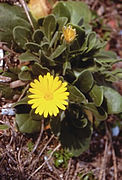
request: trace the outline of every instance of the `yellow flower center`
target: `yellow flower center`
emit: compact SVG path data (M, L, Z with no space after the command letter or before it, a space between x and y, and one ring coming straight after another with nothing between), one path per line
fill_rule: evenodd
M52 100L53 98L53 94L52 93L48 91L48 92L45 93L44 98L44 99L48 101L48 100Z

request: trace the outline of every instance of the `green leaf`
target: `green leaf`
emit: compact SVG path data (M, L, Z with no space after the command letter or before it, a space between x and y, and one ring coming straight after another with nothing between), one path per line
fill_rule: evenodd
M65 1L67 2L63 2L63 3L68 9L70 13L71 17L70 22L74 24L76 24L80 23L80 20L83 19L84 21L84 23L89 23L91 19L91 13L87 5L85 5L87 4L83 2Z
M6 130L10 128L8 125L4 124L3 124L1 125L0 126L0 130Z
M84 95L77 87L72 85L68 85L68 90L70 94L69 95L69 101L79 103L86 103L86 99Z
M12 81L14 81L18 79L18 75L12 72L10 72L9 70L1 74L4 76L9 77L10 77Z
M44 30L45 35L49 41L50 41L54 32L56 28L56 20L54 15L48 15L44 20L43 24Z
M32 36L32 40L38 44L40 44L43 39L44 35L44 34L40 29L36 29L38 30L35 30Z
M32 80L32 75L30 71L21 71L18 75L19 79L25 81Z
M117 114L122 112L122 97L118 92L111 88L107 87L103 87L105 99L107 104L107 110L108 114Z
M91 32L88 36L88 42L87 40L88 45L88 49L87 52L88 52L92 49L93 49L96 44L96 33L95 32Z
M87 70L85 70L81 72L79 76L75 82L75 84L82 92L86 93L92 88L94 81L93 77L91 72Z
M32 54L31 52L27 51L25 53L21 53L21 54L18 58L19 60L23 62L34 61L39 61L38 57Z
M31 41L31 34L30 29L29 29L25 27L20 26L16 26L13 30L13 35L14 39L18 46L22 48L23 49L25 49L25 45L24 47L25 43L27 43L30 39Z
M68 18L66 17L59 17L57 20L58 26L59 24L58 30L61 31L62 31L63 26L65 26L68 21Z
M35 110L33 109L31 109L30 114L31 118L35 121L41 121L43 117L38 114L35 114Z
M53 124L52 122L51 125L51 129L58 129L59 131L59 132L56 130L60 141L64 149L68 150L69 151L74 155L72 156L78 156L87 149L88 149L90 141L92 130L90 122L88 122L86 126L83 128L78 126L78 128L74 122L79 121L74 114L72 110L72 112L70 111L71 112L67 112L63 117L61 121L58 118L56 122L54 118Z
M86 104L85 108L91 111L95 117L96 120L105 120L107 118L107 114L102 107L96 107L93 103L90 103Z
M117 56L115 52L111 51L109 51L101 50L101 51L95 54L94 57L96 58L97 62L99 62L102 63L100 62L105 63L111 63L116 61L117 60Z
M42 65L38 63L34 63L32 66L32 73L35 75L41 75L39 74L44 75L48 73L46 72L50 72L49 71L47 67L43 67Z
M95 85L94 85L92 89L89 93L89 94L91 97L96 106L101 106L101 105L103 101L103 87Z
M24 9L18 6L11 5L7 3L0 3L0 41L3 42L7 42L9 47L11 47L11 43L14 47L17 46L14 42L13 37L13 28L17 26L20 26L24 28L24 27L31 30L31 26L30 23L29 23L26 15Z
M41 45L40 45L36 43L31 42L27 42L25 45L25 47L28 51L28 49L32 52L34 52L39 53L37 52L41 49Z
M85 40L85 33L84 29L81 28L81 27L71 24L71 25L75 30L76 28L76 34L77 34L75 39L71 45L72 52L73 51L80 49L81 49L82 46Z
M58 45L54 52L51 54L50 59L54 59L61 55L66 49L66 45L64 44L60 45Z
M0 84L0 92L4 98L8 99L12 99L15 93L15 90L11 89L9 85L4 84Z
M65 17L69 20L67 21L70 21L70 15L71 17L70 12L68 8L64 3L65 2L58 2L54 8L53 9L52 13L58 17L58 18L61 17Z
M39 132L41 128L41 122L40 121L36 121L33 119L32 118L30 115L31 114L16 114L16 123L19 131L23 133L32 133Z

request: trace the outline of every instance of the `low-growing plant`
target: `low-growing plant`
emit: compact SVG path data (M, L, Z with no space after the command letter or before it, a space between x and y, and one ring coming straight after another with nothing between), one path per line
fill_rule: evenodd
M119 114L122 110L122 96L112 87L112 83L122 77L122 73L119 69L112 71L112 65L119 61L115 53L104 49L106 43L102 39L98 38L96 33L92 29L89 23L91 19L91 13L86 4L82 2L62 1L55 5L51 13L47 16L42 18L37 21L32 17L32 21L34 26L34 30L29 23L23 8L17 6L4 3L0 3L0 41L7 42L8 47L12 47L18 58L22 67L17 67L16 72L14 66L12 69L8 69L1 75L10 76L28 83L30 83L30 88L25 93L25 97L13 105L16 110L16 123L19 131L23 133L32 133L39 132L41 128L41 123L42 119L49 123L52 133L58 137L61 143L63 148L71 152L74 156L78 156L89 147L92 131L92 125L93 121L99 122L105 120L109 114ZM0 86L0 90L4 94L4 85Z

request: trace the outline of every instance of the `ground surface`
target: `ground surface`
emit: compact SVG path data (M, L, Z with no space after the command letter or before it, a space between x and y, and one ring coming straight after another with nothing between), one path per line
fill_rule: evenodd
M54 151L59 148L58 142L56 138L51 134L49 130L44 130L42 126L41 134L31 135L22 134L17 131L14 119L14 116L0 115L0 124L6 124L10 126L9 130L0 131L0 179L3 180L44 180L87 180L121 180L122 174L122 158L121 160L122 150L120 149L120 145L122 142L121 130L117 136L112 136L111 128L120 117L111 116L97 128L95 126L90 147L87 152L83 153L80 157L76 158L71 158L67 163L66 168L62 166L57 168L54 163L54 159L52 154L47 153L51 150ZM99 35L109 40L106 49L115 51L119 57L122 57L122 51L120 43L122 39L122 24L121 17L122 13L119 1L114 1L84 0L90 7L93 10L101 17L103 18L103 22L101 25L96 18L97 25L93 28ZM8 104L13 103L13 98L12 100L8 100L0 96L0 110L2 110L3 106ZM106 31L103 26L107 24L111 29L108 37L104 37ZM120 93L122 93L122 87L121 82L114 84ZM122 66L120 62L114 68ZM47 157L49 160L47 161Z

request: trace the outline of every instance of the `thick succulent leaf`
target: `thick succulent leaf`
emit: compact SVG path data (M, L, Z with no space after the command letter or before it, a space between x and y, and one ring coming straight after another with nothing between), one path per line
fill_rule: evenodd
M53 45L56 44L59 39L59 33L60 32L56 31L53 36L50 42L49 47L50 48L52 48Z
M91 13L88 7L85 3L81 2L77 2L77 3L72 1L68 2L62 1L60 3L59 1L55 7L54 6L53 13L59 17L63 17L63 16L68 18L69 22L74 23L72 24L76 24L80 23L81 19L83 19L85 23L89 23L91 19Z
M31 118L35 121L41 121L43 117L38 114L35 114L35 110L33 109L31 109L30 114Z
M12 99L14 94L15 94L15 90L11 89L9 85L4 84L0 84L0 93L4 98L8 99Z
M111 51L109 51L101 50L101 51L95 54L94 56L97 61L97 62L104 63L112 63L116 61L117 60L117 56L115 52Z
M59 17L57 20L58 26L59 24L58 30L61 31L62 31L63 26L65 26L68 21L68 18L66 17Z
M32 80L32 75L30 71L21 71L18 75L18 76L20 80L25 81Z
M101 106L101 105L103 101L103 87L95 85L94 85L92 89L89 93L89 94L91 97L96 106Z
M85 40L85 31L81 28L78 26L71 24L71 25L75 30L76 28L76 35L77 33L76 37L71 46L71 49L74 53L76 49L76 52L79 48L80 50Z
M107 104L107 110L108 114L117 114L122 112L122 97L118 92L111 88L107 87L103 87L105 99Z
M38 30L35 30L32 36L32 40L37 43L40 44L43 39L44 35L43 31L40 29L36 29Z
M41 51L41 60L44 66L50 67L48 66L50 65L51 66L55 66L56 64L54 60L52 59L47 55L46 55L45 51Z
M31 41L31 34L30 29L29 29L25 27L20 26L16 26L13 30L13 35L14 39L18 46L22 48L23 49L25 49L25 43L27 43L30 39Z
M69 10L71 15L71 19L70 22L74 24L76 24L80 23L81 19L83 19L84 23L89 23L91 19L91 12L86 4L87 3L81 2L77 2L77 3L74 1L65 1L67 2L63 2Z
M54 8L53 9L52 13L56 15L56 17L59 17L57 18L61 17L65 17L69 20L67 21L70 21L70 16L71 16L70 12L68 8L64 3L65 2L58 2Z
M81 72L79 76L75 82L75 84L80 90L81 91L85 93L86 93L92 88L94 81L93 77L91 72L87 70L83 70L85 71Z
M42 65L38 63L34 63L32 66L32 73L35 75L41 75L39 74L44 75L48 73L46 72L50 72L49 71L47 67L43 67Z
M87 123L85 127L81 126L78 125L81 124L83 125L83 122L79 120L81 119L76 119L76 118L73 113L69 112L71 113L66 113L63 117L62 121L61 121L57 118L56 122L55 119L51 121L51 128L54 133L58 135L60 141L63 147L64 148L74 154L72 155L74 156L78 156L87 149L88 149L90 141L92 130L90 122L87 121ZM76 122L77 120L77 124L76 126Z
M102 107L96 107L95 104L91 103L88 103L85 107L85 109L87 109L91 111L95 117L96 120L105 120L107 118L107 114L103 109Z
M27 51L25 53L21 53L19 57L17 58L21 61L24 62L33 61L37 61L38 62L39 61L38 57L32 54L31 52Z
M30 115L31 114L26 113L28 114L16 114L16 123L19 131L23 133L32 133L39 132L41 128L41 122L40 121L36 121L33 119L32 118Z
M61 55L66 49L66 44L64 44L57 46L57 47L53 53L51 54L50 59L54 59Z
M22 26L23 28L26 27L26 28L31 30L31 26L24 11L24 9L18 6L10 5L7 3L0 3L0 41L5 42L7 42L10 47L12 45L10 44L17 45L15 44L13 44L13 32L13 28L17 26Z
M69 101L71 102L82 103L86 103L87 102L85 97L83 93L75 86L71 85L68 85L68 90L70 94L69 97Z
M26 44L25 42L25 47L26 49L31 51L32 52L39 53L37 52L41 49L41 45L40 45L36 43L31 42L27 42Z
M54 32L56 28L56 20L54 15L51 15L47 16L44 20L43 24L44 30L45 35L49 41L50 41Z

